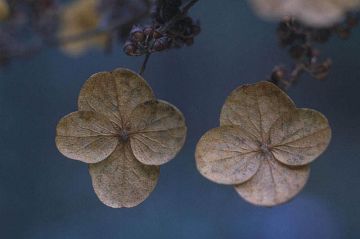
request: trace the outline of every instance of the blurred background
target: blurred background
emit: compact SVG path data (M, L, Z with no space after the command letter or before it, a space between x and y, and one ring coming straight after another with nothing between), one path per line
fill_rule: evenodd
M360 78L360 29L356 28L347 42L334 38L322 47L322 54L333 58L334 64L327 81L317 81L305 76L288 92L298 106L317 109L327 116L333 129L333 139L327 151L313 163L310 179L304 190L292 201L284 205L272 208L262 208L253 206L241 199L233 188L212 183L198 173L195 166L194 152L197 141L206 131L219 125L220 110L228 94L239 85L264 80L276 65L291 61L286 51L278 47L275 31L278 23L265 21L255 16L247 1L231 0L206 0L198 3L191 11L191 15L201 20L202 31L193 46L152 55L144 76L158 97L177 105L185 115L188 127L188 137L184 148L175 159L161 168L161 174L157 187L145 202L132 209L111 209L100 202L93 191L86 164L65 158L59 153L54 142L56 124L61 117L77 109L76 103L79 91L85 80L93 73L124 67L138 71L144 58L127 57L117 45L109 55L96 48L78 57L70 57L57 48L49 48L27 59L16 59L0 70L0 238L53 239L104 238L117 239L170 238L174 239L207 238L260 238L264 239L299 238L359 238L360 192L360 150L360 104L359 100Z

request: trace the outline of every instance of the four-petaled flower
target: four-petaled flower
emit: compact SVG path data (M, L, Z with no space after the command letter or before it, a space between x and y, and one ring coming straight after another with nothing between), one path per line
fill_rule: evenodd
M111 207L133 207L144 201L154 189L159 175L159 165L163 164L174 158L183 146L186 135L186 127L183 115L176 107L164 101L156 100L150 87L139 75L126 69L118 69L111 72L102 72L91 76L81 89L78 101L78 111L70 114L61 119L57 126L56 144L60 152L69 158L88 163L94 189L100 200L105 204Z
M201 138L196 149L196 160L198 169L203 176L219 184L234 185L236 190L245 200L256 205L267 206L273 206L286 202L295 196L306 184L310 170L308 164L317 158L327 147L331 138L331 131L327 119L319 112L309 109L299 109L286 94L270 82L261 82L254 85L241 86L231 93L222 109L219 128L212 129Z

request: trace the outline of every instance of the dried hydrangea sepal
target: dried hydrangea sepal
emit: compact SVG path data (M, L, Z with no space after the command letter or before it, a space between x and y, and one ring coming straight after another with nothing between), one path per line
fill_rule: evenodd
M257 171L260 165L260 161L257 157L258 151L257 146L252 136L237 126L224 126L208 131L199 141L196 148L196 162L198 170L202 175L210 180L220 184L226 184L230 185L242 183L251 178Z
M85 111L77 111L79 112L74 112L62 118L59 122L56 129L56 143L57 147L62 154L69 158L81 161L87 163L96 163L108 157L115 149L118 142L116 135L116 131L113 126L113 124L102 115L95 112Z
M260 82L256 84L240 86L232 92L226 100L221 112L220 121L220 125L237 125L245 129L250 133L259 138L263 139L269 131L272 124L284 113L289 112L295 109L295 104L285 93L272 83L266 82Z
M272 152L276 158L276 159L285 164L295 166L305 165L310 163L325 151L331 140L331 130L328 121L325 116L319 112L309 109L299 109L289 114L285 114L275 122L270 131L270 140L272 147Z
M263 163L261 164L257 173L248 181L242 184L236 185L235 188L239 195L247 201L255 205L262 206L274 206L285 203L295 197L304 187L309 177L310 171L309 165L295 168L291 168L282 164L273 158L271 154L267 154L262 156Z
M166 163L172 159L173 159L183 146L185 141L187 129L183 114L176 107L165 101L153 100L154 101L149 101L139 105L135 108L131 115L131 127L134 131L130 137L131 147L136 158L141 162L147 165L160 165Z
M157 183L160 171L159 166L151 166L140 163L134 156L130 148L129 144L119 144L115 150L108 158L101 162L96 164L89 164L89 170L92 180L93 187L99 199L107 206L115 208L120 208L124 207L129 208L137 206L147 198L154 189Z
M80 92L78 103L79 110L88 111L95 111L101 113L120 126L124 127L128 122L131 113L136 106L147 101L155 99L152 89L150 87L143 78L133 71L126 69L120 68L110 72L102 72L92 75L85 83Z

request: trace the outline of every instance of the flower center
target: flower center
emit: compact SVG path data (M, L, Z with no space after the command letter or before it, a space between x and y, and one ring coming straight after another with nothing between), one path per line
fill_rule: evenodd
M129 137L129 135L127 131L125 130L121 130L119 134L119 137L120 141L124 142L128 141Z
M260 146L260 150L264 153L270 153L270 150L268 145L264 143L261 143Z

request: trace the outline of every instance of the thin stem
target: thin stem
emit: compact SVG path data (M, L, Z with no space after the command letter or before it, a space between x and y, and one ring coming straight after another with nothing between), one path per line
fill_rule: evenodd
M164 32L171 28L173 25L185 15L189 12L188 11L200 0L191 0L183 6L180 13L176 15L161 28L161 31L165 31Z
M161 31L165 32L173 26L176 22L189 12L188 11L200 0L191 0L183 6L180 13L175 16L168 22L162 27ZM150 57L151 53L147 53L144 60L140 70L139 73L142 76L144 74L148 61Z
M306 68L307 67L303 64L301 63L297 63L290 75L290 78L286 81L284 82L286 86L285 85L285 90L288 90L293 84L297 82L302 74Z
M148 62L151 55L151 53L150 53L146 54L146 55L140 70L139 73L142 77L144 73Z
M182 14L187 14L187 12L200 0L192 0L188 2L182 9Z

